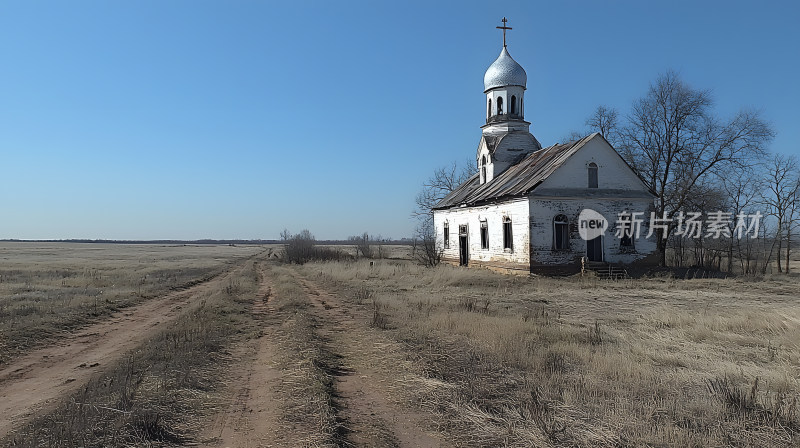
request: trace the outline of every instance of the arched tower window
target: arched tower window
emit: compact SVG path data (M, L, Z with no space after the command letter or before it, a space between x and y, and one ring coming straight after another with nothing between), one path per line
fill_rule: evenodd
M554 250L565 250L569 249L569 242L568 219L566 215L560 214L553 219L554 240L553 244Z
M497 113L498 115L502 115L503 113L503 99L502 97L498 97L497 100Z
M485 183L487 181L486 170L486 156L484 155L481 160L481 183Z
M588 188L598 188L598 165L593 162L588 165Z
M490 98L488 101L488 112L487 119L492 117L492 101Z
M516 96L512 95L510 103L510 107L509 110L510 114L517 114L516 101Z

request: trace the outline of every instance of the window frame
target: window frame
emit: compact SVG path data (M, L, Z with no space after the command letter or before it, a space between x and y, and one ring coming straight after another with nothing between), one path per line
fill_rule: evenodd
M506 215L503 219L503 247L504 251L513 251L513 229L512 220Z
M480 228L479 226L480 231L481 249L484 250L489 250L489 242L488 223L486 219L480 221Z
M488 181L487 176L486 163L487 165L486 155L483 155L481 159L480 165L481 183L484 183Z
M564 214L559 214L554 217L552 222L553 236L553 250L560 251L566 251L570 250L569 225L569 218ZM559 227L561 230L561 237L559 240Z
M634 251L635 247L633 235L632 233L633 229L629 227L630 235L626 235L627 232L623 232L622 236L618 239L620 240L619 246L621 251ZM618 218L621 220L628 221L632 220L630 216L622 216Z
M587 167L588 177L588 188L594 189L595 188L599 188L599 168L597 164L593 162L590 162Z
M449 233L449 222L446 221L443 226L443 245L445 249L449 249L450 248Z

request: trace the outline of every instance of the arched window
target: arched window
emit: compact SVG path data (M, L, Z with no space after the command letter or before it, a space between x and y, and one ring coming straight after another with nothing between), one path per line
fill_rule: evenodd
M489 243L488 224L486 219L480 221L480 228L481 248L489 250Z
M513 251L513 244L512 223L510 217L504 216L503 219L503 245L504 249L507 249Z
M588 165L588 188L598 188L598 166L593 162Z
M488 101L488 114L487 119L492 117L492 101L490 98Z
M515 114L517 113L516 106L516 96L514 96L512 95L510 104L510 108L509 110L510 114Z
M486 156L484 155L481 160L481 183L485 183L487 181L486 170Z
M553 246L555 250L565 250L569 249L569 240L568 219L565 215L561 214L553 218L554 239Z
M498 97L497 100L497 113L498 115L502 115L503 113L503 99L502 97Z

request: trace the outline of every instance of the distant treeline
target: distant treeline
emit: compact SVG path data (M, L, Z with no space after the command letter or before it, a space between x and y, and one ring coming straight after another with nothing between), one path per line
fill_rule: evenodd
M49 239L37 240L15 239L0 239L0 242L22 242L45 243L87 243L110 244L182 244L205 245L259 245L284 244L279 240L218 240L212 239L190 240L118 240L96 239ZM348 240L318 240L315 244L328 245L353 245L353 242ZM407 245L413 242L409 239L402 239L398 240L374 242L373 244L382 245L390 245L394 244L401 245Z

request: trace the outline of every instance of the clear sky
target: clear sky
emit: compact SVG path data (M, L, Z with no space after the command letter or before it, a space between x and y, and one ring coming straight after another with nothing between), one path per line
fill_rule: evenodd
M581 130L586 117L601 103L626 111L658 74L673 68L693 87L713 89L719 115L730 116L744 106L760 107L777 132L772 150L799 154L800 7L796 1L678 1L422 2L129 0L131 1L0 1L0 238L97 238L120 239L276 238L284 227L296 232L306 227L319 238L343 238L366 231L398 238L412 235L413 223L409 217L418 188L436 167L474 157L484 119L483 73L501 50L500 18L509 18L509 52L527 70L526 117L534 134L545 146L556 142L573 130Z

